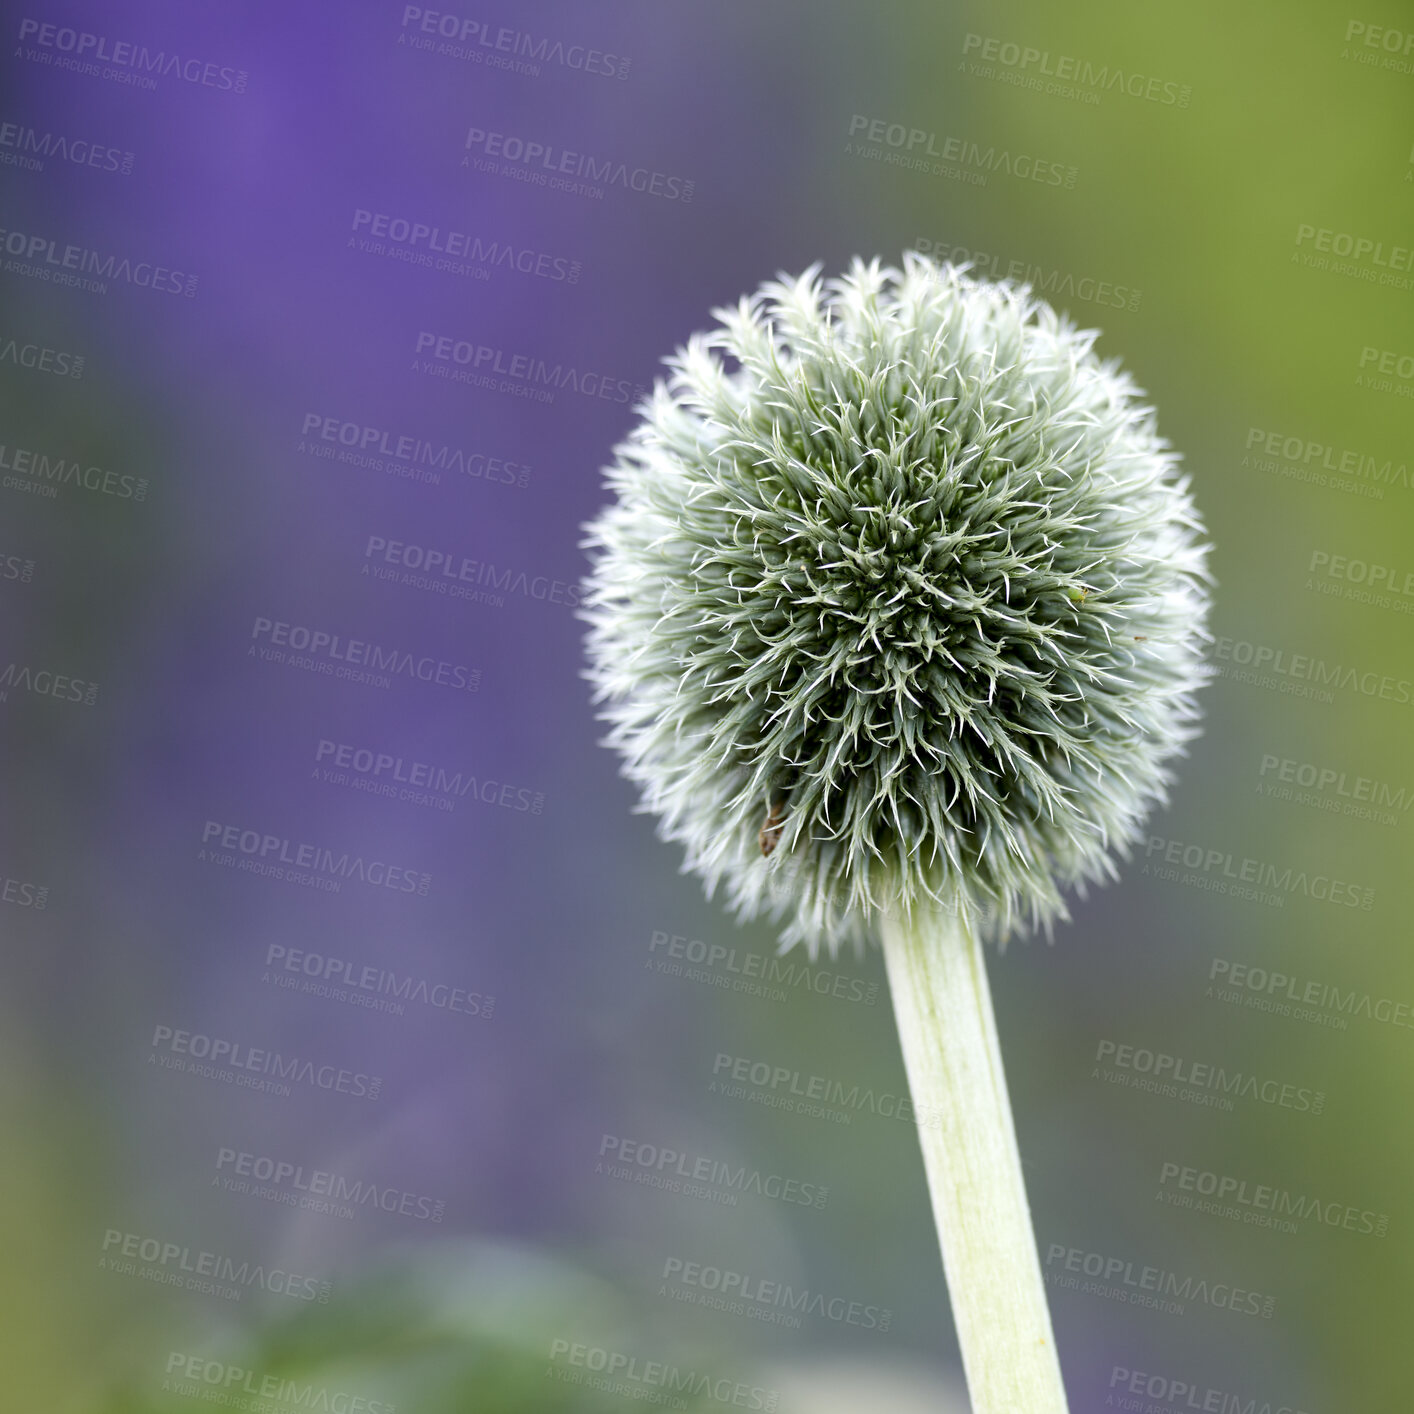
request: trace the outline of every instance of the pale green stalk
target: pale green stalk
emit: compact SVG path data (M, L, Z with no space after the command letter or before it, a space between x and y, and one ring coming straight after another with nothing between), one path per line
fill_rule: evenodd
M880 933L959 1342L974 1414L1066 1414L1067 1406L1025 1190L981 943L955 912L922 906L882 916Z

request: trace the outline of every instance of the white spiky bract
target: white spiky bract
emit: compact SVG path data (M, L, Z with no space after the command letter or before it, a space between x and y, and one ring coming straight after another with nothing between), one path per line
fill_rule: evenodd
M723 881L737 914L783 917L782 943L831 948L869 936L874 913L926 901L995 936L1066 915L1061 888L1111 876L1170 780L1168 764L1194 731L1208 600L1203 533L1175 456L1130 377L1092 352L1095 332L1078 329L1023 287L981 280L910 251L899 269L856 260L845 276L822 283L816 270L766 283L677 351L605 475L616 497L587 528L590 675L627 775L711 892ZM765 857L758 839L773 804L782 820L777 847Z

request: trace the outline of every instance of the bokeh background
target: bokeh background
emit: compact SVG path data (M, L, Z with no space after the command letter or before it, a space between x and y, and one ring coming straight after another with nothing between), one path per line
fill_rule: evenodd
M1410 900L1414 445L1414 11L1395 3L1186 5L612 3L29 3L6 7L0 146L0 704L3 1168L0 1404L19 1411L574 1410L663 1407L910 1411L966 1407L914 1133L864 1108L811 1117L712 1088L721 1055L888 1093L905 1086L878 955L774 963L770 929L734 925L679 868L597 742L574 610L582 524L603 501L599 471L668 350L765 275L915 247L1035 284L1135 372L1193 477L1219 580L1206 731L1123 882L1076 904L1071 926L993 957L991 978L1072 1409L1394 1410L1408 1404L1414 1256ZM525 145L589 157L610 179L536 180ZM810 1293L804 1309L712 1291L717 1271ZM1153 1082L1157 1058L1246 1077L1237 1091ZM1273 1188L1303 1205L1301 1219L1259 1226ZM349 671L371 642L393 669ZM300 858L293 881L248 865Z

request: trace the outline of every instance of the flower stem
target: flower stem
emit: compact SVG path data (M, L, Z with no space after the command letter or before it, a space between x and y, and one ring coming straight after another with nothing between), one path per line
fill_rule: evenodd
M880 932L904 1059L918 1123L928 1185L974 1414L1066 1414L1067 1406L1025 1190L981 944L958 916L925 905L884 916Z

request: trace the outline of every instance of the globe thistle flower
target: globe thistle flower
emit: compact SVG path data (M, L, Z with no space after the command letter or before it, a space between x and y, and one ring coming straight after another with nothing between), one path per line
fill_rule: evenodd
M1003 940L1014 927L1066 917L1062 887L1110 877L1168 784L1170 762L1193 732L1207 601L1203 543L1185 478L1130 377L1093 353L1094 332L1077 329L1024 288L982 280L909 251L900 270L856 260L846 276L821 284L816 270L766 283L679 349L605 475L617 497L587 529L594 569L585 589L592 677L627 775L711 892L722 882L738 915L784 918L783 942L816 950L866 938L876 909L927 899Z
M1064 888L1111 877L1171 781L1172 762L1195 732L1209 596L1203 531L1174 455L1132 380L1093 352L1093 340L1021 286L989 282L909 252L900 269L856 260L845 277L821 283L816 269L768 282L679 349L605 475L616 497L586 529L592 565L583 600L594 693L645 808L713 891L722 882L738 915L782 918L782 944L832 949L875 933L882 945L973 1410L978 1414L1064 1414L1067 1405L1031 1223L981 944L1065 916Z

